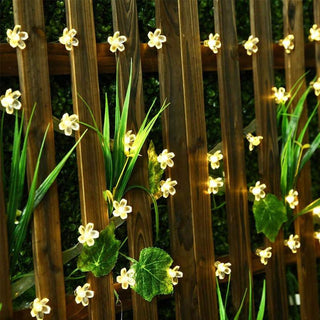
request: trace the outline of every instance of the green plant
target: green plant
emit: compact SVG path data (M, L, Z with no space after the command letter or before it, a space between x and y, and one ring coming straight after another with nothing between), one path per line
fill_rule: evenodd
M217 283L216 289L217 293L219 310L219 314L220 320L226 320L228 319L227 314L227 303L229 292L229 291L231 276L229 276L227 288L227 290L224 301L223 301L220 288L219 285L218 279L216 279L216 285ZM264 315L265 311L266 297L266 284L264 279L261 298L258 313L256 319L257 320L263 320ZM248 320L252 320L253 301L252 298L252 282L250 274L249 277L249 300L248 304L249 308L248 315ZM241 314L247 292L247 288L243 296L241 303L237 312L233 319L238 320Z
M317 134L313 141L309 144L303 144L306 133L312 119L316 113L319 106L319 102L314 108L301 130L299 132L299 121L301 117L307 97L311 89L310 87L302 94L295 106L293 106L293 101L300 90L302 85L303 77L301 77L293 89L291 95L292 96L288 103L280 103L277 114L277 120L280 127L281 134L280 139L280 161L281 175L280 179L281 199L278 199L275 195L269 194L264 198L258 201L256 199L253 206L253 211L256 223L257 232L263 232L273 243L283 223L290 224L299 216L311 211L320 205L320 197L295 214L293 210L298 203L298 193L296 190L297 180L303 168L318 148L320 143L320 133Z
M8 191L5 195L5 199L7 204L6 209L9 240L10 268L11 276L13 276L17 267L18 254L26 237L30 220L34 209L38 206L41 201L58 175L65 163L81 140L84 134L46 178L37 188L37 184L40 161L46 137L50 125L48 125L43 138L29 191L27 196L26 205L22 207L24 198L25 178L27 155L27 145L28 137L32 120L36 107L34 106L23 138L23 122L24 118L22 113L20 120L17 110L15 113L15 119L13 139L10 176L7 182L3 171L2 174L3 184ZM3 142L5 112L3 110L0 128L0 143L2 155L1 159L4 160ZM4 168L3 162L1 167Z
M109 106L107 96L106 97L104 119L102 132L100 132L90 107L86 103L84 99L80 97L88 108L93 121L93 126L80 122L92 129L98 134L105 162L107 190L103 193L109 209L109 213L113 213L110 223L100 234L99 238L91 246L85 243L78 259L77 270L85 272L90 271L97 277L108 274L115 266L119 253L126 257L132 264L129 270L122 268L121 275L116 278L125 289L129 285L147 301L151 301L156 294L167 294L172 292L176 277L182 276L182 272L169 268L172 263L172 258L163 250L159 248L146 248L142 250L138 261L119 252L121 245L114 235L114 230L123 223L131 209L123 197L129 191L136 188L144 190L150 196L153 203L156 215L155 219L157 234L159 227L158 210L156 200L159 196L160 180L164 171L160 167L154 147L151 142L148 151L149 163L148 167L149 175L149 187L138 185L127 185L131 176L143 145L160 114L167 108L168 104L164 103L156 114L149 120L150 113L155 103L155 99L135 136L127 127L127 121L130 102L132 72L131 68L126 94L122 108L120 106L118 79L118 71L116 82L116 98L114 132L113 140L110 136L110 127Z

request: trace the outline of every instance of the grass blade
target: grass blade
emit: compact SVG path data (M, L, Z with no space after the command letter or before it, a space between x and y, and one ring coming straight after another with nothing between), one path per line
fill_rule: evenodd
M10 244L10 250L12 253L12 260L11 264L13 269L15 268L19 252L24 241L27 233L27 229L30 219L32 211L33 213L35 195L38 176L39 170L40 161L49 127L48 125L45 132L40 149L36 164L32 181L30 188L29 193L27 204L23 214L22 215L19 223L14 230L12 240Z
M234 318L234 320L238 320L240 316L244 303L247 292L247 289L246 289L243 297L239 308Z
M257 316L256 320L263 320L264 316L266 300L266 282L264 279L263 283L263 287L261 299Z
M79 143L80 143L85 134L86 134L87 130L85 130L78 140L74 145L59 163L51 172L38 188L35 193L35 196L33 209L37 208L36 207L41 201L57 177L66 162Z
M218 279L216 277L216 289L218 298L219 312L220 320L225 320L227 319L226 310L225 310L223 302L219 285Z

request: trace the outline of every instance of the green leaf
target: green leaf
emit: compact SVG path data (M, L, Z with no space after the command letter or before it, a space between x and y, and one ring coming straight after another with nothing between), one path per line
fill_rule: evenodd
M283 202L278 199L275 195L271 194L267 194L267 196L259 201L255 201L253 207L254 218L255 218L257 232L259 233L263 232L270 241L274 242L281 227L283 223L287 221L286 207L284 206Z
M135 271L135 278L136 284L132 289L142 296L146 300L150 302L154 296L161 294L169 294L173 292L172 280L168 273L168 270L171 265L173 261L171 257L163 250L159 248L144 248L140 253L139 261L137 261L133 264L131 268Z
M216 290L218 298L219 312L219 314L220 320L225 320L227 319L226 310L226 306L223 302L221 292L217 278L216 279ZM227 300L227 296L226 294L226 298Z
M160 185L160 181L162 177L164 170L161 169L160 164L157 159L157 154L156 154L154 145L152 141L150 141L149 147L147 152L148 154L148 169L149 185L149 189L152 195L157 199L161 196Z
M78 259L77 267L83 272L91 271L95 277L99 277L104 276L110 273L114 266L117 260L120 246L121 242L115 238L114 232L115 228L113 224L110 223L105 229L101 231L98 239L95 239L94 245L90 247L86 245L84 245L83 249Z
M263 283L263 287L262 294L260 304L256 320L263 320L264 316L265 309L266 297L266 284L265 279Z
M308 205L302 210L296 214L296 216L300 216L307 213L311 211L315 208L319 206L320 206L320 198L317 199Z

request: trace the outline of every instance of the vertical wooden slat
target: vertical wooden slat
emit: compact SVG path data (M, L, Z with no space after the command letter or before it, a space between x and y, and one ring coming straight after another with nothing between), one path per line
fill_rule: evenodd
M234 307L238 308L241 302L245 289L249 287L248 280L249 271L252 271L250 241L248 216L247 189L245 171L244 152L243 131L241 109L241 97L239 63L237 47L238 46L236 29L234 1L230 0L214 0L214 9L215 31L220 34L222 46L220 52L217 56L221 125L221 130L223 145L224 164L225 174L226 202L228 225L228 230L230 249L230 258L232 266L232 277L234 285L232 287L232 298ZM242 318L247 318L247 303L245 310L242 314Z
M42 182L55 166L55 155L49 80L47 48L42 0L14 0L13 3L15 24L20 24L23 31L27 31L29 36L24 50L17 49L17 56L19 69L20 87L22 94L22 104L25 114L26 121L28 121L34 104L38 104L33 118L28 141L28 180L30 185L44 133L48 124L50 125L41 161L38 182ZM33 229L33 249L36 290L38 298L48 297L51 309L51 319L66 319L66 312L63 267L62 260L58 196L56 184L53 184L46 196L34 212Z
M78 95L84 98L90 107L93 113L100 130L101 128L101 114L98 77L95 34L92 1L88 1L66 0L66 6L68 29L73 28L77 30L77 37L79 41L79 46L71 50L71 67L72 83L73 105L74 113L78 114L80 121L93 125L91 117L88 110ZM81 209L82 223L86 224L90 222L94 223L95 229L102 230L108 223L108 216L107 207L103 197L103 192L106 188L104 161L97 133L89 130L77 148L77 156ZM87 279L91 285L91 289L95 292L94 298L90 300L89 309L89 313L90 319L115 319L115 313L112 274L96 279L90 272ZM86 128L82 126L76 135L77 139Z
M178 181L177 192L170 200L170 229L172 253L175 263L180 266L184 276L175 290L176 312L176 319L215 319L217 315L216 295L215 291L214 258L210 206L210 198L206 191L208 186L208 169L204 106L202 73L197 5L197 1L156 0L156 13L157 25L167 37L167 41L159 52L159 73L161 100L167 99L170 104L164 115L164 134L165 146L176 155L174 167L168 171L168 176Z
M318 25L319 28L320 26L320 0L313 0L313 2L314 8L313 6L314 12L314 23ZM315 58L317 74L317 78L319 78L320 76L320 42L318 41L316 42L315 43ZM320 128L320 108L318 108L318 128ZM320 94L318 97L318 101L320 102Z
M263 140L258 150L259 172L263 182L267 185L267 191L280 197L280 165L277 134L276 111L276 107L271 92L274 84L273 61L271 12L269 0L260 1L250 0L250 9L251 31L253 36L259 38L258 51L253 57L254 92L257 130L257 135L263 136ZM283 231L280 232L274 244L266 239L266 246L272 246L272 259L270 259L266 268L268 309L268 319L288 319L288 309L285 268L283 238Z
M132 62L132 84L130 104L128 117L127 130L133 130L136 134L145 116L142 81L142 73L140 55L140 42L138 26L137 6L135 0L113 0L112 2L114 31L120 31L121 35L125 35L128 40L125 44L125 51L118 54L119 64L120 101L123 103L129 78L131 60ZM138 259L141 250L146 247L152 246L152 222L150 208L150 202L146 193L140 190L135 190L126 195L128 202L133 208L133 213L128 216L127 225L129 253L131 257ZM133 318L141 320L157 319L157 300L155 297L151 303L147 302L138 294L132 291ZM148 175L146 147L140 152L143 156L137 161L135 170L131 178L130 184L148 186Z
M313 319L315 315L319 315L318 293L317 282L317 276L315 252L315 243L313 237L313 223L312 212L296 219L295 224L295 231L300 237L301 247L297 253L297 261L299 289L301 304L300 309L301 315L301 319L305 320L309 319ZM289 54L285 54L286 85L288 90L295 84L299 77L303 75L305 71L304 60L304 43L303 20L303 4L301 0L284 0L283 7L284 35L293 34L295 38L295 49ZM310 164L308 163L302 172L297 184L297 188L299 193L299 203L298 210L303 208L312 201L311 192L311 183ZM305 106L300 122L300 128L306 121L308 116L307 107ZM294 100L293 107L301 95L306 89L305 80L299 93ZM306 137L304 143L307 143L309 137Z
M9 259L8 248L7 225L6 204L5 204L3 184L2 175L3 170L2 165L2 153L0 149L0 259L1 263L0 274L1 283L0 290L0 303L2 303L2 309L0 312L0 319L7 320L12 319L13 314L11 292L10 280Z

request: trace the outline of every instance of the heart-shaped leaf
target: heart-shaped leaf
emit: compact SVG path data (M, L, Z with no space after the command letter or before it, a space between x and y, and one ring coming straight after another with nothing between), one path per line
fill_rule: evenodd
M135 272L135 278L136 284L132 289L136 291L139 294L146 300L150 302L154 296L161 294L168 294L172 293L173 289L172 280L168 273L168 270L172 263L172 258L162 249L152 247L154 248L147 248L143 249L140 253L139 261L136 261L131 267Z
M119 252L120 245L120 241L115 238L114 232L115 228L113 223L110 223L105 229L100 232L99 238L95 239L94 245L90 247L85 244L80 255L78 259L77 267L83 272L91 271L95 277L99 277L104 276L110 273L114 266L117 260Z
M286 208L282 201L279 200L275 195L271 194L267 194L267 196L259 201L255 201L253 207L253 211L256 224L256 229L258 233L264 233L267 238L271 241L274 242L283 223L287 221Z

